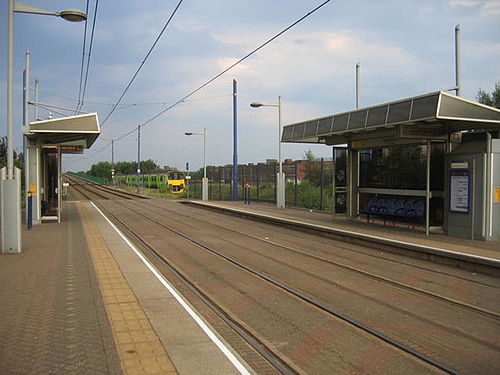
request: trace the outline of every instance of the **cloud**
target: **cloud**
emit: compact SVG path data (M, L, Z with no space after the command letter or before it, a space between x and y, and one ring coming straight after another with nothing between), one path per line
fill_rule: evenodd
M496 0L448 0L448 4L451 6L460 7L476 8L484 15L500 15L500 1Z

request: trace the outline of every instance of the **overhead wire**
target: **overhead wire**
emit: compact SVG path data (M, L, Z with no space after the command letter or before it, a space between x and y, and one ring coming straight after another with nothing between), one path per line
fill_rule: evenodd
M83 76L85 60L86 43L87 35L87 19L85 19L84 34L83 38L82 55L80 73L79 88L78 99L76 108L75 113L77 113L78 107L80 103L82 87L83 80ZM86 3L86 9L85 14L88 14L89 4L89 0L87 0Z
M101 128L109 118L114 112L135 79L155 47L161 37L173 18L183 1L184 0L180 0L168 19L164 26L151 47L145 57L141 63L130 81L119 98L105 118L101 123Z
M331 1L327 0L316 7L275 35L250 52L245 55L237 61L201 85L197 88L147 120L133 128L129 131L114 139L114 141L118 141L135 132L140 127L142 127L150 123L171 109L184 102L190 97L195 94L242 62L263 48L282 35L302 21L310 16ZM108 119L113 110L106 118L105 121ZM96 153L100 152L104 149L99 149ZM111 143L110 141L105 147L109 146ZM94 153L88 157L95 155Z
M137 106L156 105L161 105L165 106L168 104L174 103L172 102L142 102L137 103L123 103L116 109L123 109L127 107ZM42 90L37 90L41 93L61 99L65 99L65 100L74 102L78 102L78 99L66 96L56 94ZM216 95L204 97L190 99L185 101L186 102L206 100L232 96L232 94L222 94L220 95ZM107 102L102 102L98 101L86 100L86 103L94 104L99 105L104 105L111 106L115 103ZM31 91L35 91L35 88L30 88Z
M87 56L87 60L85 78L82 93L81 100L79 100L79 105L76 110L80 110L82 108L84 101L84 97L85 97L88 79L89 70L90 66L90 60L92 53L93 42L95 33L95 27L96 23L97 15L99 0L96 0L96 5L95 5L93 21L91 34L89 52Z
M317 11L329 2L331 0L326 0L303 16L272 37L228 67L204 83L200 86L169 106L150 118L116 139L116 141L134 132L138 127L142 127L150 123L159 117L179 104L184 102L185 100L201 90L211 83L245 60L263 48L299 23Z

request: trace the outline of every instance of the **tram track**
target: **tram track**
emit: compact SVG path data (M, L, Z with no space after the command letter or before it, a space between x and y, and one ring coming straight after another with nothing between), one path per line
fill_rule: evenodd
M281 243L247 233L243 232L241 229L237 230L231 228L226 225L221 225L203 219L199 216L194 217L189 215L179 213L178 211L170 210L170 215L164 212L169 209L163 206L157 206L152 203L148 202L147 206L162 210L158 214L166 218L173 215L177 216L183 216L191 220L195 219L209 225L216 227L220 230L225 231L230 231L253 239L262 242L277 246L289 251L332 265L337 266L373 279L410 291L424 295L453 304L460 307L500 320L500 313L476 306L451 298L418 288L405 283L382 276L343 263L312 254L309 252L303 251ZM491 284L480 283L480 285L487 286L493 288L500 289L499 287ZM470 282L477 283L475 280L460 278L458 279ZM456 276L440 272L442 274L452 277ZM434 271L429 269L425 269L425 271ZM343 248L347 250L352 250L345 247ZM372 254L362 253L366 255Z
M86 190L91 192L101 199L110 199L121 198L129 200L136 199L143 199L145 200L150 199L149 197L129 192L119 190L109 187L102 185L96 183L77 176L65 174L65 178L70 182L72 187L73 187L79 191L81 195L85 196L87 199L92 200L89 196L84 194L81 190Z
M313 306L336 317L337 318L399 349L449 374L457 374L458 372L435 360L424 354L422 354L412 348L405 345L357 321L313 298L279 281L274 279L268 275L240 262L236 259L220 252L188 235L182 233L170 226L132 208L123 202L112 202L123 207L146 220L181 237L190 242L210 252L240 268L271 284ZM130 232L136 237L140 239L140 235L130 228L122 221L110 212L106 210ZM162 258L162 256L156 252L156 256ZM169 261L163 259L164 263Z

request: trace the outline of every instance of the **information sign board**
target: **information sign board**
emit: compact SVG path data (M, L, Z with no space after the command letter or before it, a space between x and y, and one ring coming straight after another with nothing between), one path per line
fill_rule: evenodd
M470 207L470 196L471 188L470 169L452 169L450 172L450 212L469 213Z

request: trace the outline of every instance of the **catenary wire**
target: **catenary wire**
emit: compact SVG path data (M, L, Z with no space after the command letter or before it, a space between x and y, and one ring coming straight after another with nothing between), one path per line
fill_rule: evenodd
M87 33L87 19L85 19L84 33L83 40L82 55L80 73L79 85L79 89L77 105L75 110L75 114L77 113L78 107L80 103L82 89L83 77L85 58L86 45ZM87 0L86 3L86 9L85 14L88 14L89 4L89 0Z
M99 0L96 0L96 5L95 5L93 22L90 41L89 52L87 56L87 62L86 67L85 80L83 86L82 94L81 99L78 104L77 110L81 109L83 105L86 92L90 63L90 58L91 58L95 29Z
M155 115L129 131L120 136L115 139L118 140L136 131L137 127L142 127L150 123L163 114L183 102L188 98L198 92L217 79L242 62L263 48L299 23L317 11L329 2L331 0L326 0L315 8L300 18L256 48L228 67L221 72L216 75L194 90L189 93L179 100L175 102Z
M123 109L127 107L137 106L156 105L162 105L164 106L172 104L174 102L140 102L138 103L121 103L121 106L117 108L118 110ZM64 96L48 92L43 90L39 90L39 93L43 93L43 94L65 100L74 102L78 102L78 99L66 96ZM190 99L185 101L186 102L206 100L219 98L232 96L232 94L223 94L219 95L215 95L204 97ZM86 104L90 104L100 105L113 106L115 103L87 100L86 100ZM30 87L30 91L35 91L35 88Z
M210 79L200 86L183 97L144 122L118 137L113 140L118 141L133 133L137 130L138 127L142 127L150 123L163 114L179 104L184 102L190 97L204 88L211 83L248 58L266 46L292 28L299 23L313 14L331 1L330 0L326 0L303 16L272 37L231 65ZM96 154L101 152L111 144L111 141L107 145L92 154L88 155L87 158L93 157ZM105 121L107 120L112 112L106 117Z
M165 24L148 52L130 81L119 98L105 118L101 123L101 128L109 118L114 112L135 79L155 47L161 37L173 18L183 1L184 0L180 0Z

